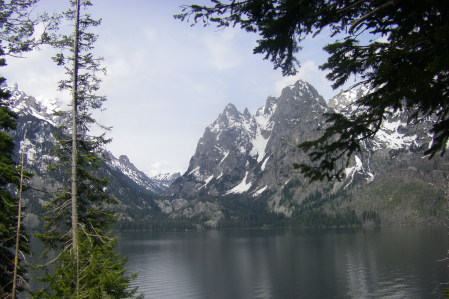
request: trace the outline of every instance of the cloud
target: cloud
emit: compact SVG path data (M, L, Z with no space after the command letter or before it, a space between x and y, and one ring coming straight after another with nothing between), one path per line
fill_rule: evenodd
M145 38L149 41L154 41L157 37L157 32L154 28L150 27L146 27L144 30L144 34Z
M63 67L57 66L51 59L55 51L47 46L43 46L40 50L36 50L28 53L22 58L7 57L7 66L2 69L3 74L7 80L7 84L11 85L18 82L19 88L27 93L36 97L50 99L48 100L58 99L62 101L68 101L68 96L67 92L62 92L58 90L58 83L61 79L65 79L66 75Z
M221 71L237 67L241 63L241 59L239 55L238 56L238 51L235 43L236 31L231 29L227 29L222 31L209 33L203 38L203 42L207 49L209 53L209 61L215 69Z

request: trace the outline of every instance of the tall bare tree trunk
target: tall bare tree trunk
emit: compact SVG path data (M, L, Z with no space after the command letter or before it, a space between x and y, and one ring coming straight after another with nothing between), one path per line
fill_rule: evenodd
M14 265L13 284L12 295L12 299L16 299L17 282L18 270L18 266L20 246L20 233L21 229L22 207L22 194L23 190L24 170L24 152L22 149L21 158L21 166L20 175L19 192L18 209L17 224L16 241L15 248Z
M78 224L77 179L77 115L78 81L79 40L80 0L76 0L76 10L75 25L73 45L73 52L72 97L72 141L71 184L71 195L72 217L72 244L76 267L76 272L75 291L78 292L79 286L79 255L78 232Z

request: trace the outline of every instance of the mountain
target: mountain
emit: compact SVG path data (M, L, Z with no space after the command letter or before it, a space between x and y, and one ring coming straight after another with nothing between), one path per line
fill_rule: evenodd
M42 213L42 205L52 197L52 193L62 186L61 175L54 171L49 171L48 167L52 165L57 159L54 150L56 142L55 136L58 132L57 126L61 124L61 118L53 114L56 104L42 104L33 97L26 94L15 86L6 88L11 92L10 105L11 109L18 114L17 129L12 133L16 146L17 158L20 147L26 150L26 169L33 174L30 183L32 189L26 193L27 203L27 211L26 224L30 227L36 227L39 223L38 214ZM108 151L104 151L107 161L98 174L110 180L109 192L120 201L118 211L122 214L121 218L130 220L147 218L161 212L155 200L167 187L167 182L154 181L133 165L127 157L123 155L118 158Z
M166 189L177 179L182 175L178 172L174 173L169 173L159 174L151 177L151 179L154 183L155 182Z
M169 180L163 181L150 178L143 172L138 169L131 163L129 159L126 155L122 155L117 158L110 152L107 152L108 158L107 164L110 167L117 170L128 177L138 185L153 193L157 194L161 194L166 190L169 185ZM168 174L165 176L169 176Z
M264 105L253 115L247 110L239 112L234 105L228 104L215 121L207 127L190 162L188 170L167 189L165 200L157 202L163 211L174 217L198 217L206 219L206 224L212 226L241 217L240 207L244 206L248 211L254 208L276 215L280 214L304 224L308 216L311 221L319 216L336 222L340 218L355 219L359 222L381 221L385 224L401 222L441 221L444 208L446 204L447 177L449 173L447 156L430 161L421 155L429 146L428 125L431 119L414 126L407 124L401 117L400 111L393 111L374 139L363 142L363 153L356 154L346 172L346 179L341 182L320 182L310 183L292 168L292 163L307 160L307 156L296 147L299 143L319 137L321 129L327 125L323 113L333 111L345 114L362 111L364 107L355 107L352 103L370 89L366 88L340 93L327 104L311 85L303 81L284 88L279 98L269 97Z
M392 111L373 140L367 140L362 143L362 152L355 154L345 172L347 177L343 181L310 183L292 167L293 163L307 161L308 157L296 147L299 143L319 137L322 129L328 126L322 113L334 111L344 114L363 113L363 107L354 106L354 101L370 90L366 87L340 93L327 103L311 85L302 80L285 87L278 98L268 97L264 105L252 115L246 108L242 113L232 104L228 104L213 123L206 128L190 161L188 169L184 174L168 174L149 177L141 171L124 155L117 158L109 152L103 151L108 158L98 174L111 180L107 190L120 201L118 209L123 229L175 229L179 228L289 226L295 227L355 225L394 225L407 223L443 223L446 218L449 169L448 155L430 160L422 154L430 145L429 128L433 118L426 118L416 125L407 124L400 111ZM61 119L52 113L53 105L43 104L14 87L8 87L11 92L11 106L18 115L18 127L13 133L18 158L19 148L25 148L27 155L26 168L35 175L30 180L32 190L27 191L27 211L26 224L30 227L37 226L43 205L62 184L60 174L47 170L57 159L53 151Z
M274 211L291 214L286 205L280 204L281 197L274 195L295 176L292 167L293 162L304 155L296 149L296 145L303 139L309 139L317 137L319 133L314 129L322 125L323 121L321 115L328 109L324 100L312 86L305 82L300 81L295 84L284 89L278 99L271 97L267 99L265 106L259 108L253 116L246 110L242 113L238 112L234 105L229 104L219 116L216 121L206 128L204 135L199 141L196 151L190 162L187 172L168 189L167 194L174 197L215 196L227 194L242 194L256 198L265 195L271 194L270 205ZM307 189L300 195L306 197L312 190Z

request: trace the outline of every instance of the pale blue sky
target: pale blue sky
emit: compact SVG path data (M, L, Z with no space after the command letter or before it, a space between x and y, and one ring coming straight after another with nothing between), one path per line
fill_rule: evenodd
M206 2L190 0L93 0L94 6L89 11L93 16L102 18L102 24L96 31L100 36L94 53L103 58L108 74L103 83L101 93L107 96L106 110L96 116L102 124L113 127L110 136L114 139L108 148L117 156L124 154L140 169L151 175L162 172L185 171L206 126L213 122L228 103L234 103L241 112L246 106L252 113L263 104L268 96L279 96L281 89L299 78L309 81L323 96L326 100L335 94L318 66L326 60L326 54L320 48L329 41L324 35L304 41L303 50L298 57L304 66L295 78L284 78L279 70L274 71L271 63L263 60L261 55L252 55L257 36L249 34L237 28L219 30L213 27L204 28L201 24L193 27L186 23L174 19L173 15L180 12L180 4ZM2 70L9 83L17 82L20 88L29 94L46 100L57 98L64 102L64 96L56 91L58 79L62 77L62 70L51 61L52 50L45 48L29 54L27 59L8 59L9 66ZM69 0L40 0L39 9L56 10L63 8Z

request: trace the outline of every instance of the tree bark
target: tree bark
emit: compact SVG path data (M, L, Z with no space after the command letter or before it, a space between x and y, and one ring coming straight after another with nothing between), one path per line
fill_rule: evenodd
M76 0L76 11L73 45L72 95L72 148L71 171L71 196L72 218L72 239L73 253L75 262L76 272L75 291L78 292L79 286L79 255L78 232L78 207L77 196L78 198L77 189L77 168L78 164L77 157L78 153L77 146L77 125L78 91L79 45L79 30L80 8L80 0Z
M13 285L12 294L12 299L16 298L17 283L18 269L19 256L20 248L20 233L21 229L22 207L22 194L23 190L24 170L24 150L23 148L21 155L21 168L20 172L19 193L18 208L17 225L16 230L17 228L16 237L16 243L14 261Z

